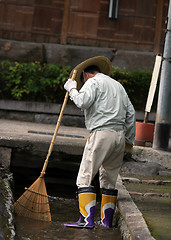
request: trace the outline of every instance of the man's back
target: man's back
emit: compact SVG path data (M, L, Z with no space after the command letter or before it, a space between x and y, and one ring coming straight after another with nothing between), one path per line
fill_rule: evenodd
M113 79L101 73L97 73L93 78L89 79L83 87L80 92L84 91L91 99L92 103L89 107L84 109L85 115L86 126L89 131L92 131L96 129L106 129L123 130L125 121L128 101L127 95L122 85Z

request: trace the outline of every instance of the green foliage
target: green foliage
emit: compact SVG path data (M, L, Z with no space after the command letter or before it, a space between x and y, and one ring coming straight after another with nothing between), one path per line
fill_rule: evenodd
M1 87L0 92L0 98L3 99L26 100L27 101L40 101L53 103L56 102L62 102L65 92L63 89L63 85L68 78L70 70L70 66L61 67L60 65L46 64L41 65L39 62L25 63L19 63L17 62L11 63L8 61L4 61L0 63L0 83Z
M63 66L51 64L45 64L41 65L39 62L25 63L12 62L6 61L2 61L0 64L0 99L8 99L28 101L36 101L54 103L62 103L65 94L65 90L63 89L63 85L66 81L68 79L71 68L70 66ZM121 69L113 67L111 77L115 79L121 83L127 91L128 95L136 110L144 110L148 94L151 78L152 72L144 71L132 71L134 72L122 71Z
M111 77L120 82L124 87L130 99L136 110L144 110L145 108L146 103L152 75L152 72L150 71L143 71L145 70L138 71L138 70L130 72L122 71L121 69L113 67Z

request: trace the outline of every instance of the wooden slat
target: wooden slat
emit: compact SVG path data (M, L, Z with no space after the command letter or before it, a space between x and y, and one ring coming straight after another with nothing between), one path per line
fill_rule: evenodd
M69 16L70 4L70 0L65 0L64 9L63 18L61 32L61 38L60 43L62 44L66 44L67 40L67 32L68 28Z
M158 0L157 3L156 19L155 31L154 44L154 52L159 53L160 53L160 43L162 31L162 24L163 12L163 8L164 0Z
M20 40L44 42L53 42L64 44L75 44L91 46L107 46L116 48L122 48L126 47L128 49L148 51L154 51L159 53L164 41L164 22L167 17L168 4L169 0L142 0L120 1L118 20L112 20L108 18L108 0L89 0L85 1L81 0L37 0L33 1L19 0L9 0L7 1L0 1L0 38L20 39Z

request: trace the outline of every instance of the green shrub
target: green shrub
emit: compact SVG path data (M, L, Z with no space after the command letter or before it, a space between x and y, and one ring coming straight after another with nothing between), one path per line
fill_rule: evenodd
M0 92L0 98L3 99L26 100L27 101L40 101L53 103L56 102L62 102L65 93L63 89L63 85L68 78L71 68L68 66L63 67L59 65L47 64L42 65L38 62L30 63L19 63L17 62L11 63L8 61L4 61L0 63L0 83L1 87Z
M63 89L63 85L66 81L68 79L71 68L70 66L63 66L51 64L44 64L42 66L39 62L25 63L12 62L6 61L2 61L0 64L0 99L8 99L28 101L36 101L54 103L62 103L65 95L65 90ZM112 67L112 71L111 76L122 84L126 90L128 94L130 99L134 106L136 110L144 110L148 94L151 78L152 72L146 71L134 71L130 72L126 71L122 71L121 69Z
M143 70L139 71L138 70L130 72L126 71L122 71L121 69L114 67L116 68L113 67L111 75L111 77L118 81L123 85L127 92L130 99L136 110L142 110L144 111L148 95L152 74L152 72ZM153 108L156 108L156 98L153 105Z

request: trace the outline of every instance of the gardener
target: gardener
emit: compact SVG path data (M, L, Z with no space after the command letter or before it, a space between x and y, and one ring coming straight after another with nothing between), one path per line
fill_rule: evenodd
M111 71L112 65L108 58L102 56L98 56L89 59L76 66L77 74L74 82L70 79L65 83L64 87L69 93L70 98L76 105L76 106L84 110L86 129L91 133L86 143L80 167L77 178L78 196L79 201L80 219L75 224L65 224L69 227L90 228L94 228L94 216L96 201L96 194L94 188L91 184L93 179L99 170L100 189L102 187L101 216L101 224L106 227L112 227L112 220L116 204L117 192L115 188L116 181L122 164L125 146L125 140L128 144L133 145L135 133L135 112L133 107L124 88L120 83L109 77ZM71 74L72 77L73 70Z

